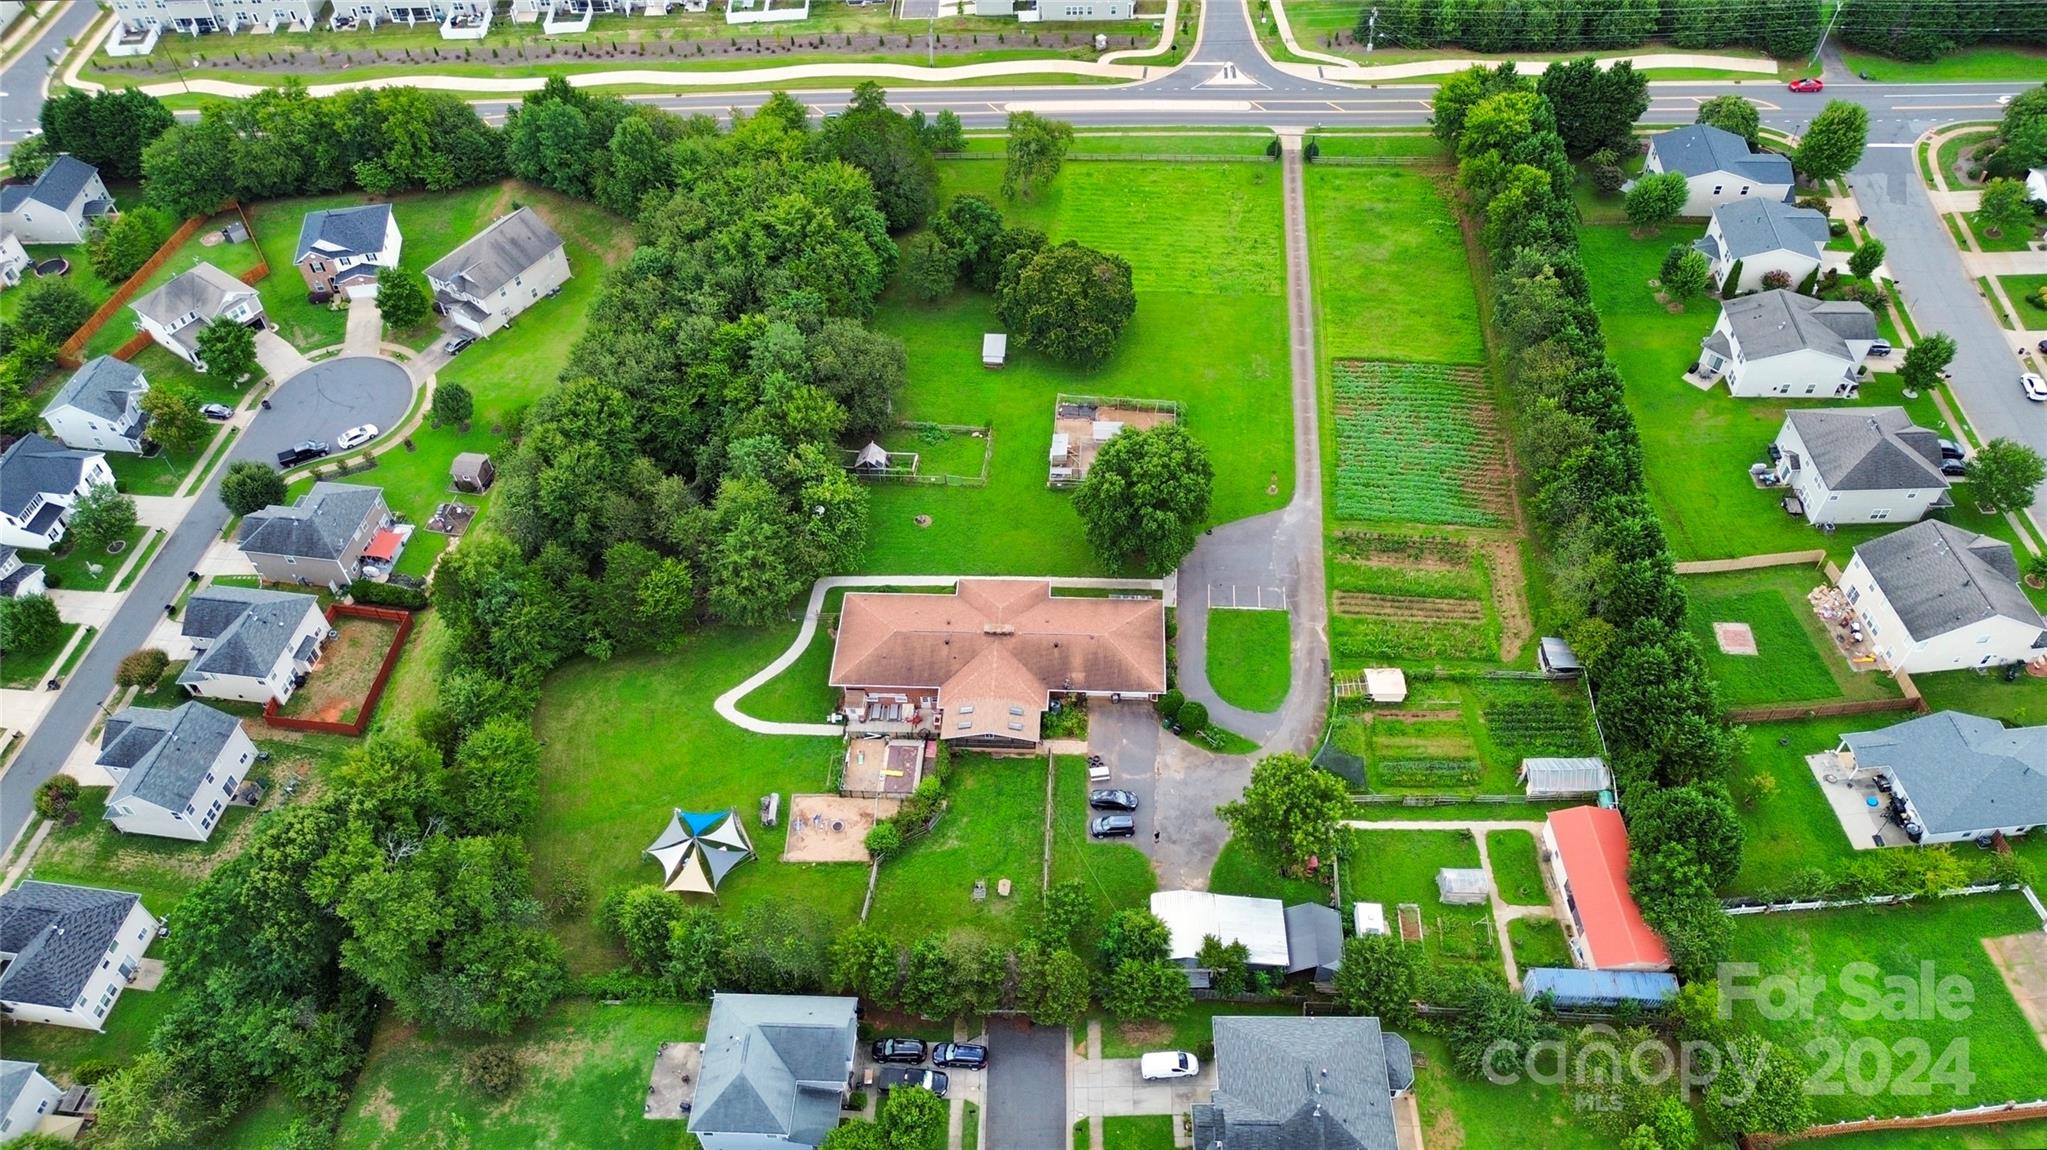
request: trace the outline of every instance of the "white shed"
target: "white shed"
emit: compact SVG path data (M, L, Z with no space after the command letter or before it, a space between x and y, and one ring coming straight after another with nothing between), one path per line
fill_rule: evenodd
M1383 904L1375 902L1354 902L1353 907L1354 933L1359 937L1370 935L1385 935L1389 933Z
M1441 868L1436 876L1440 901L1452 905L1482 904L1488 901L1491 891L1491 883L1486 870L1477 868Z
M1067 463L1071 454L1071 442L1069 433L1054 433L1052 437L1049 455L1049 461L1056 465L1062 465Z
M1521 763L1520 774L1528 796L1567 796L1596 794L1613 786L1610 771L1602 759L1595 757L1565 757L1561 758L1526 758Z
M1006 360L1007 335L1003 333L985 333L983 338L982 353L982 362L985 368L1001 368Z
M1107 441L1121 432L1124 426L1123 421L1103 420L1093 420L1091 426L1091 436L1093 441L1098 443Z
M1406 699L1408 692L1403 671L1397 668L1366 668L1364 673L1367 695L1373 703L1399 703Z
M1204 937L1212 934L1226 942L1243 942L1249 950L1248 966L1287 970L1290 959L1283 904L1279 900L1214 894L1208 891L1183 890L1158 891L1151 896L1150 909L1170 930L1170 958L1181 963L1194 961Z

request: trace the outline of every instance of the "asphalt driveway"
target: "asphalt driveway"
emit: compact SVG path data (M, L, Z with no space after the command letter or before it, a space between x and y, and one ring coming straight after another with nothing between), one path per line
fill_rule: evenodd
M1111 773L1106 783L1090 783L1089 790L1106 787L1129 790L1138 798L1138 810L1133 813L1137 833L1131 841L1149 853L1157 827L1155 794L1161 730L1156 713L1148 702L1109 703L1100 699L1090 703L1088 750L1092 754L1102 756ZM1099 812L1083 807L1077 810L1057 812L1061 819L1090 819Z
M1050 1150L1070 1144L1070 1133L1066 1126L1066 1072L1070 1046L1066 1028L1037 1026L1023 1020L991 1019L989 1025L990 1060L987 1075L986 1131L989 1150Z

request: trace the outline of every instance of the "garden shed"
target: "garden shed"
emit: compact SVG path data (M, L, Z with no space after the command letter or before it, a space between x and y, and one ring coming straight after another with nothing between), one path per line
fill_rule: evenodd
M1594 795L1613 786L1610 771L1602 759L1595 757L1571 757L1553 758L1540 757L1521 760L1520 775L1529 797Z
M1551 636L1541 638L1538 647L1538 662L1542 670L1553 677L1569 678L1582 675L1584 668L1577 654L1563 638Z
M1487 872L1481 868L1441 868L1436 879L1441 902L1451 905L1465 905L1482 904L1488 901L1491 891L1491 883Z
M986 333L983 338L982 351L982 362L985 368L996 369L1001 368L1006 360L1007 337L1005 333Z
M1353 903L1354 934L1359 937L1370 935L1384 935L1389 933L1383 903L1361 901Z
M457 491L481 495L491 487L495 479L495 465L487 454L471 452L456 455L451 467L451 479Z
M1403 671L1398 668L1366 668L1364 674L1367 695L1373 703L1401 703L1407 698L1408 690Z

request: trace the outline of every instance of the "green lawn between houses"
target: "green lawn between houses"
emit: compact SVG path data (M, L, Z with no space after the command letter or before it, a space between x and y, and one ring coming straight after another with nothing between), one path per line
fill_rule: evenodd
M1424 1143L1429 1146L1482 1148L1540 1146L1548 1150L1601 1150L1611 1145L1574 1105L1572 1098L1559 1088L1522 1080L1510 1085L1496 1085L1482 1078L1464 1078L1454 1068L1445 1040L1410 1027L1400 1032L1410 1041L1417 1063L1416 1098L1422 1121Z
M1306 902L1326 904L1329 900L1328 884L1283 875L1276 864L1259 854L1248 845L1233 838L1224 844L1211 868L1208 887L1213 893L1279 899L1289 905Z
M1132 264L1138 310L1111 359L1093 370L1063 366L1012 345L1007 365L998 372L981 367L981 334L998 329L992 296L964 288L930 306L914 302L899 285L884 298L873 327L903 340L909 357L909 386L897 412L904 419L991 427L995 439L992 473L986 488L874 485L863 570L878 573L1102 574L1064 493L1048 489L1045 455L1058 393L1179 400L1186 427L1207 446L1216 474L1210 519L1223 522L1282 507L1292 496L1291 412L1286 343L1279 169L1273 164L1067 163L1055 183L1030 202L1003 202L997 192L1001 164L962 160L940 165L944 196L973 192L999 202L1011 224L1040 228L1055 242L1072 239L1123 257Z
M1284 611L1225 609L1207 612L1207 674L1211 685L1222 700L1256 713L1276 711L1285 701L1290 681L1289 615Z
M1103 1150L1172 1150L1175 1146L1175 1128L1177 1120L1176 1115L1141 1115L1137 1116L1110 1116L1103 1119Z
M1442 868L1477 868L1480 864L1478 848L1469 830L1391 831L1351 830L1351 852L1342 867L1343 893L1341 902L1368 901L1383 903L1390 928L1397 931L1398 906L1408 903L1419 905L1428 960L1435 963L1470 961L1498 969L1500 959L1487 905L1449 905L1441 901L1435 879Z
M138 299L200 263L209 263L230 276L238 278L260 264L262 257L256 244L248 241L230 243L221 241L221 230L240 218L232 211L213 216L146 279L133 298ZM124 308L115 312L87 343L83 354L88 358L112 352L138 332L132 308Z
M1204 1058L1212 1057L1213 1021L1217 1016L1258 1015L1298 1015L1301 1008L1280 1003L1252 1004L1203 1000L1194 1002L1176 1018L1152 1023L1122 1023L1102 1019L1102 1053L1104 1058L1136 1058L1147 1050L1186 1050Z
M1801 564L1722 574L1683 577L1689 603L1689 624L1725 705L1738 705L1898 698L1902 693L1894 678L1877 670L1855 671L1845 659L1804 596L1825 582L1824 575ZM1721 652L1712 627L1716 623L1747 623L1756 641L1755 655L1734 655Z
M2038 1097L2038 1084L2047 1080L2047 1054L1983 946L1983 939L2040 932L2041 921L2017 892L1951 898L1931 903L1750 916L1735 919L1729 961L1757 963L1760 976L1818 976L1827 980L1808 1017L1767 1018L1753 1001L1731 1001L1734 1021L1807 1054L1813 1069L1822 1070L1824 1049L1808 1049L1808 1043L1832 1044L1851 1057L1820 1081L1840 1087L1837 1093L1814 1093L1820 1121L1929 1112ZM1843 982L1856 962L1872 964L1881 972L1873 982L1881 990L1883 976L1900 976L1916 986L1923 977L1923 964L1932 963L1932 979L1965 978L1973 997L1959 1015L1929 1010L1901 1021L1849 1017L1854 1001ZM1957 1050L1974 1083L1960 1090L1921 1074L1919 1093L1898 1086L1917 1059L1899 1045L1907 1039L1927 1045L1936 1070L1948 1068ZM1878 1090L1857 1092L1857 1075L1877 1075ZM1881 1047L1888 1058L1872 1051L1858 1057L1848 1049L1862 1039L1860 1047Z
M1103 921L1120 909L1148 907L1149 896L1157 889L1157 879L1145 854L1129 843L1090 839L1086 831L1086 795L1089 788L1085 756L1061 756L1055 762L1052 880L1055 885L1076 880L1083 883L1095 901L1097 923ZM1011 828L1009 834L1024 834L1023 828Z
M2047 291L2047 274L1999 276L1998 281L2015 309L2014 318L2020 327L2028 329L2047 329L2047 309L2028 302L2042 299L2040 292Z
M1510 905L1547 906L1551 901L1543 880L1534 837L1531 832L1520 830L1495 830L1487 832L1486 839L1488 860L1495 885L1502 899Z
M1570 969L1574 964L1561 924L1552 917L1523 917L1510 920L1508 924L1510 940L1517 964L1524 978L1529 970L1540 967Z
M997 944L1019 939L1036 920L1041 901L1042 829L1046 797L1046 761L1038 757L1001 758L955 753L946 787L948 806L931 833L910 842L898 856L882 864L870 917L907 943L929 933L977 935ZM970 895L975 881L987 882L987 897L977 903ZM1010 899L997 896L998 881L1006 878L1013 884Z

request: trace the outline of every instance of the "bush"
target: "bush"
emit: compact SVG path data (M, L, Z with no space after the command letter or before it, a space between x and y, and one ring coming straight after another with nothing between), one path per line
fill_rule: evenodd
M0 652L18 656L37 654L52 647L64 634L64 625L53 601L48 595L32 595L0 600ZM46 582L55 585L55 580L46 578Z
M514 1052L510 1048L502 1046L485 1046L470 1051L463 1059L463 1078L465 1083L490 1097L499 1098L509 1095L517 1089L523 1080L523 1066Z
M120 1065L115 1060L104 1058L87 1058L79 1061L72 1069L72 1077L74 1082L80 1085L93 1085L104 1079L119 1069Z
M434 426L449 425L466 426L473 415L473 397L467 388L457 383L441 383L436 388L431 409L431 420Z
M1185 730L1197 732L1206 729L1209 723L1209 717L1205 705L1197 701L1188 701L1180 709L1176 717L1178 722Z
M168 666L169 660L167 653L157 648L140 648L123 657L117 668L114 678L117 685L124 687L151 687L160 679Z
M1176 688L1167 691L1155 701L1155 708L1162 719L1172 720L1179 714L1186 701L1183 693Z
M1723 299L1735 299L1740 290L1739 286L1742 278L1743 261L1735 260L1730 267L1721 286L1721 295Z
M287 487L280 473L268 463L258 460L238 460L230 464L220 483L218 495L231 514L245 516L263 508L283 503Z
M902 848L902 833L893 820L875 823L866 835L864 845L869 854L877 861L883 861L897 853Z
M1849 232L1849 225L1843 220L1833 220L1829 222L1828 229L1830 236L1837 238L1846 236Z
M358 580L351 583L348 593L358 604L384 606L416 611L426 609L430 604L430 598L425 592L400 584Z
M1792 281L1790 273L1779 269L1766 272L1761 282L1764 290L1782 290L1792 288Z
M59 773L44 781L35 791L34 806L37 813L46 819L57 821L69 814L80 794L81 789L77 779Z

